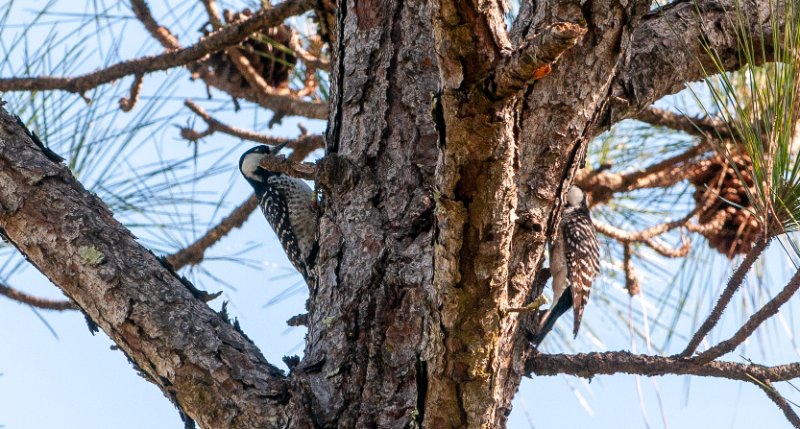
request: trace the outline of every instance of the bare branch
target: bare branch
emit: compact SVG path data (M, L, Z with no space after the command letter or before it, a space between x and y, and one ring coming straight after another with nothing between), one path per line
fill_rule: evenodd
M780 307L788 301L796 292L800 287L800 270L798 270L781 292L750 317L746 323L729 339L721 342L713 347L704 352L697 355L693 360L702 363L708 362L718 358L734 350L737 346L743 342L768 318L778 313Z
M560 55L576 44L585 33L586 29L576 24L562 22L553 24L529 39L521 46L502 61L495 69L492 76L486 82L488 92L498 98L504 98L514 94L535 80L543 77L550 72L551 66L557 60Z
M708 317L694 335L686 347L678 356L683 357L690 357L701 342L716 325L736 292L743 282L746 275L752 266L769 244L770 238L759 238L747 254L730 278L726 287Z
M591 378L597 375L609 375L621 373L649 376L678 375L690 375L723 378L751 382L753 377L774 382L791 380L800 377L800 362L768 367L762 365L720 361L698 363L695 359L642 355L621 351L613 352L566 355L562 354L535 354L530 357L525 366L527 374L544 375L572 375L585 378Z
M53 300L32 296L8 286L0 284L0 295L6 296L8 298L18 302L42 309L59 311L70 310L77 310L78 308L72 301L66 300L61 301Z
M597 231L616 240L624 243L639 242L643 242L669 231L686 225L696 213L695 209L680 219L656 225L640 231L630 232L604 223L594 219L593 222Z
M640 293L641 288L638 276L633 265L631 243L623 243L623 264L625 275L625 288L631 297Z
M297 96L289 94L283 94L267 93L260 91L253 91L252 88L243 87L233 84L227 80L212 73L201 73L196 76L202 79L207 83L229 94L234 97L244 99L260 105L261 106L279 113L296 115L314 119L327 119L328 112L328 108L326 104L319 102L310 102L301 100Z
M168 256L167 259L176 271L188 265L196 265L203 261L205 251L229 233L233 229L241 227L258 205L258 202L255 196L251 196L236 208L218 224L209 230L192 244L181 250Z
M687 256L691 248L691 242L683 236L681 239L682 243L680 247L675 248L671 248L655 239L650 239L643 241L644 244L663 256L670 258L681 258Z
M177 38L165 27L159 25L155 20L147 4L144 0L131 0L132 8L137 18L142 22L145 27L151 34L155 38L169 51L180 49L181 46Z
M76 77L52 77L48 76L0 79L0 91L28 91L61 90L80 94L92 88L118 79L127 75L140 73L144 74L186 65L201 59L207 54L216 52L241 42L254 32L263 27L279 25L288 17L301 14L312 7L314 0L287 0L270 9L262 9L251 17L238 23L227 26L219 31L213 33L196 44L189 47L172 52L125 61L100 70Z
M773 401L784 414L788 421L796 428L800 428L800 418L787 401L774 387L771 381L767 380L753 380L752 382L764 391L767 396Z
M190 140L195 140L209 135L215 132L220 132L246 140L273 146L279 145L285 143L288 139L269 136L249 130L231 126L220 121L211 116L206 110L191 100L186 100L184 103L188 108L202 118L209 128L206 131L201 133L185 128L181 130L184 137ZM303 135L291 141L286 146L297 150L301 147L308 147L312 150L324 147L324 139L319 135ZM302 158L293 160L300 161L309 153L307 152Z
M665 127L703 138L733 138L730 127L722 120L714 118L694 118L667 110L649 106L638 113L634 118L652 125Z
M330 70L330 61L324 60L308 51L303 47L297 32L293 32L290 41L289 46L307 66L323 70Z
M706 142L702 142L681 153L639 170L624 174L609 172L604 169L592 170L581 170L576 174L575 183L591 195L591 205L607 203L612 197L614 193L627 192L639 189L670 186L693 175L696 168L694 161L709 150L710 146Z
M673 258L685 257L691 249L691 243L682 237L682 246L672 249L653 238L668 231L686 225L695 213L694 209L693 211L683 218L678 220L654 226L638 232L628 232L607 224L594 220L592 220L597 231L624 244L628 244L634 242L641 242L663 256Z
M250 62L240 51L238 47L234 46L226 49L226 53L234 65L245 78L251 87L262 93L270 95L289 95L289 89L277 90L271 87L266 81L252 66Z
M201 0L206 9L210 24L211 24L213 29L216 30L220 29L223 25L219 9L215 0Z

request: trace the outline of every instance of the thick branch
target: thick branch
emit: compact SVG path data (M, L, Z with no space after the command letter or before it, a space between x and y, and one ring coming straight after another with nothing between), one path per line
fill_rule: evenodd
M287 382L280 370L269 364L254 345L223 318L193 296L183 281L136 241L132 234L116 221L103 203L79 184L64 165L49 159L10 115L0 108L0 228L9 241L73 300L163 392L204 428L284 427L293 417L286 407L291 398Z
M273 8L261 10L249 18L239 23L227 26L219 31L213 33L196 44L189 47L172 52L125 61L106 68L77 77L52 77L48 76L0 79L0 91L28 91L63 90L79 94L98 86L131 74L144 74L186 65L202 58L206 55L239 43L260 28L279 25L289 17L301 14L311 8L314 0L287 0Z
M70 310L76 310L77 306L71 301L66 300L62 301L51 300L33 296L20 291L0 283L0 295L6 296L8 298L18 302L42 309L59 311Z
M575 45L586 32L586 29L578 25L570 23L556 23L532 37L502 61L495 69L487 84L489 92L495 97L504 98L514 94L535 80L543 77L550 72L551 64L555 62L562 53Z
M753 54L760 63L769 61L773 51L771 22L776 21L781 23L786 2L775 2L764 0L702 0L698 1L676 1L664 7L652 11L643 18L641 24L635 29L629 58L615 80L613 90L615 96L620 105L611 119L612 123L637 114L663 96L675 93L683 89L686 83L699 80L707 73L713 74L720 72L707 53L711 49L719 58L719 62L726 71L739 70L745 57L740 50L742 30L755 39L749 46L760 50Z
M718 322L722 315L722 313L729 304L734 294L742 284L746 275L752 266L769 244L769 238L759 238L750 250L730 278L727 285L716 304L707 318L692 338L686 347L680 354L681 357L687 357L691 356L705 337Z
M671 357L640 355L624 351L567 355L563 354L535 354L526 363L527 374L544 375L557 375L564 374L587 378L591 378L597 375L609 375L621 373L649 376L678 375L690 375L723 378L749 382L756 378L775 382L791 380L800 377L800 363L794 363L769 367L763 365L716 361L699 364L696 360Z

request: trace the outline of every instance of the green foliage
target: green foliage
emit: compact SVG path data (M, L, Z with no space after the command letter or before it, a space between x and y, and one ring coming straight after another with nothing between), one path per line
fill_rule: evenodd
M726 73L719 55L709 46L706 51L715 64L716 70L706 70L707 77L705 81L712 96L712 102L708 109L717 111L728 124L732 133L738 137L736 141L718 145L718 150L730 160L736 153L745 152L753 162L752 174L755 186L747 192L766 235L774 236L800 229L800 160L797 156L799 139L797 123L800 112L800 8L794 2L787 2L784 11L777 10L771 17L773 26L777 28L777 21L783 13L786 24L782 30L766 34L751 34L746 23L750 18L746 10L736 9L737 38L743 69L734 74ZM771 59L776 62L759 66L765 59Z

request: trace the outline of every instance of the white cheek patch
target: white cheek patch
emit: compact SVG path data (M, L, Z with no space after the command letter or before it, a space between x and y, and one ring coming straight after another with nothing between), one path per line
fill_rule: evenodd
M258 173L260 162L264 155L260 154L253 153L245 157L244 161L242 162L241 169L242 173L247 177L252 180L262 180L260 175Z

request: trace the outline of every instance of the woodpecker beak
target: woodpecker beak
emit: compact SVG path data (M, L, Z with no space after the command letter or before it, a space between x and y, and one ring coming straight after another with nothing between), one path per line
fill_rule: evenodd
M290 141L288 140L280 144L273 147L272 151L271 149L271 154L273 155L277 155Z

